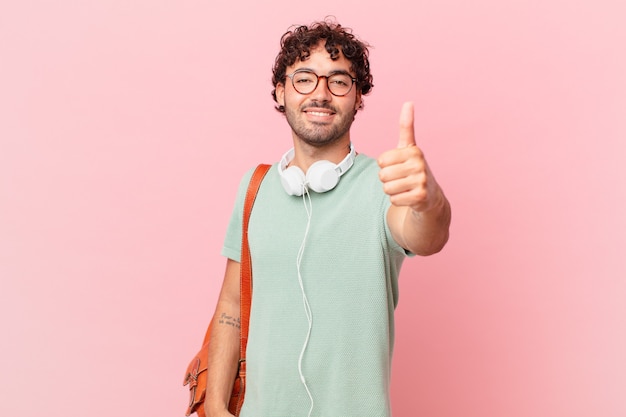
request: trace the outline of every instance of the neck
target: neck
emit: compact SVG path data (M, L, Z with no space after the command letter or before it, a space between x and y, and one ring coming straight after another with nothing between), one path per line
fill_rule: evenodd
M338 164L350 153L350 142L349 138L321 147L312 146L301 141L294 141L294 149L295 153L294 158L289 165L299 166L305 173L312 164L320 160L327 160L336 164Z

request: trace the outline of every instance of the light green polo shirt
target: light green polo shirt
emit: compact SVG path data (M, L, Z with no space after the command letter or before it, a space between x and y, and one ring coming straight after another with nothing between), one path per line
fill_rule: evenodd
M398 274L406 253L392 238L386 222L386 214L390 204L378 178L379 168L374 160L360 153L351 169L344 174L335 189L321 194L311 192L311 223L301 264L301 276L312 314L312 331L302 362L302 371L313 398L313 417L390 417L389 388L394 332L394 312L398 299ZM241 417L307 417L311 401L300 378L298 364L309 326L297 273L297 256L304 237L308 217L302 197L290 196L283 190L275 163L269 171L260 188L251 216L249 234L253 271L253 291L247 357L247 389ZM240 261L241 225L243 201L252 170L242 180L222 252L223 256Z

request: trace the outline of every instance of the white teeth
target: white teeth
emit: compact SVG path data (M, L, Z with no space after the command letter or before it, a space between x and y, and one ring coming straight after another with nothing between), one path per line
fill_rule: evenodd
M312 115L319 116L327 116L331 114L329 113L321 112L317 112L309 111L308 113Z

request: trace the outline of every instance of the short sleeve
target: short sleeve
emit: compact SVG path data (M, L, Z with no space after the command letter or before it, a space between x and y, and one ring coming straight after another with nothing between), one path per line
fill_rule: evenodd
M228 225L224 242L221 252L222 255L237 262L240 262L241 252L241 237L242 229L243 207L246 191L254 170L255 169L250 169L243 177L239 185L237 195Z

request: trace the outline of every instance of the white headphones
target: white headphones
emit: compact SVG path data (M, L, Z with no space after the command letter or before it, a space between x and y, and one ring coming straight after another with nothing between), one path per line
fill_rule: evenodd
M294 147L284 154L278 166L278 171L281 178L281 182L286 192L290 195L300 196L304 194L305 190L310 189L318 193L323 193L332 190L338 183L341 176L350 169L354 162L355 156L355 152L354 147L350 143L350 152L338 165L326 160L317 161L310 166L306 174L297 166L288 167L289 163L293 160L295 153Z

